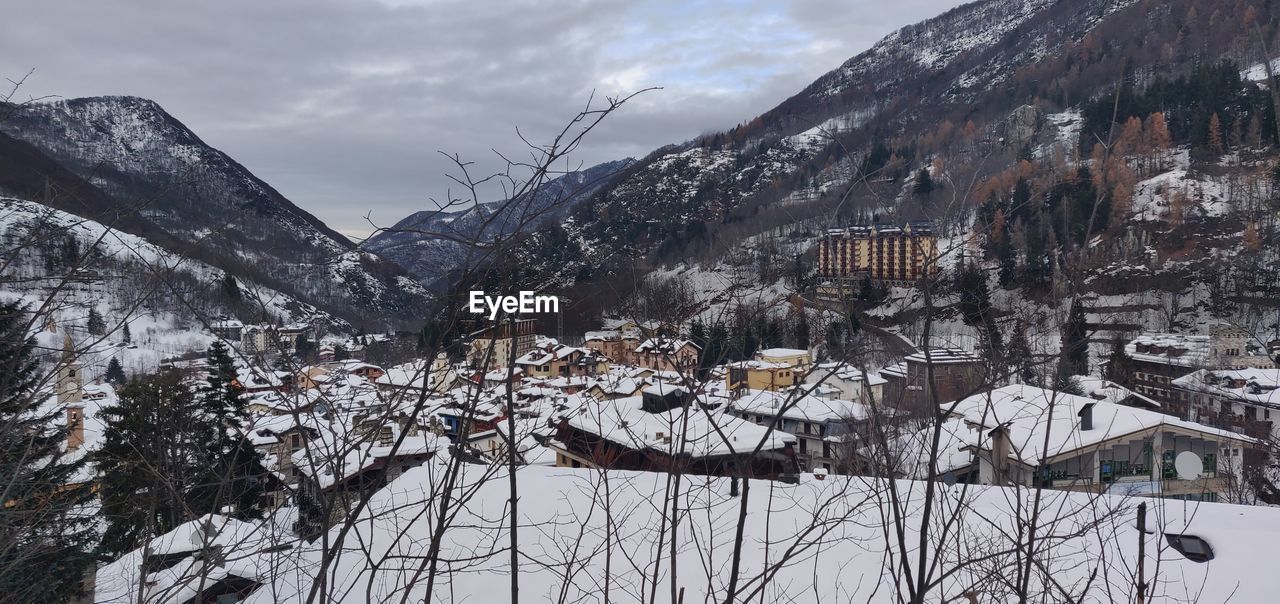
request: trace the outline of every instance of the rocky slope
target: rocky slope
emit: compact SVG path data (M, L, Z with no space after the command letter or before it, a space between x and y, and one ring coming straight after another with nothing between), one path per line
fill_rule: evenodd
M0 165L0 182L10 183L9 193L46 201L58 208L134 233L177 253L194 256L246 280L261 283L344 317L410 318L424 300L424 291L395 264L365 252L287 199L228 156L202 142L198 136L152 101L131 97L96 97L23 105L8 113L0 125L6 139L0 148L19 160ZM57 169L61 195L32 191L29 185L50 169Z

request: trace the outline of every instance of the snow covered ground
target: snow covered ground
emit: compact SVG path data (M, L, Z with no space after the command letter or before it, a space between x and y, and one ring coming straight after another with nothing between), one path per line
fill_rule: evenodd
M730 496L728 479L685 476L674 567L669 561L669 541L660 542L660 506L668 478L661 474L526 467L518 471L520 595L523 601L584 602L644 602L655 589L658 601L669 601L673 582L686 602L722 601L726 595L741 497ZM776 602L893 601L900 586L893 569L898 562L882 484L860 478L803 476L797 485L751 481L736 600ZM1280 535L1280 509L1160 500L1146 500L1149 508L1145 541L1149 601L1270 602L1275 592L1266 574L1274 542ZM328 599L344 602L422 601L427 595L426 557L443 470L438 460L407 472L375 495L324 576ZM1136 499L1046 491L1040 521L1041 536L1056 535L1037 549L1042 567L1031 574L1033 600L1105 602L1134 601L1134 569L1140 535L1135 520ZM927 601L954 601L970 590L984 603L1011 599L1004 580L1016 574L1014 527L1018 506L1026 504L1031 493L1002 488L935 485L941 492L932 516L929 559L938 561L931 577L938 580ZM439 602L510 602L506 477L497 476L480 484L441 540L442 562L430 597ZM306 601L317 577L321 540L284 549L253 535L226 568L257 574L264 584L246 600L254 603ZM908 500L904 515L905 540L913 560L923 518L920 504L924 482L898 481L899 494ZM1214 551L1212 563L1192 562L1171 547L1164 535L1193 535L1204 539ZM132 571L115 564L99 571L98 584L118 586ZM98 601L124 603L128 590L115 589L116 598ZM943 523L951 523L946 538L939 537Z

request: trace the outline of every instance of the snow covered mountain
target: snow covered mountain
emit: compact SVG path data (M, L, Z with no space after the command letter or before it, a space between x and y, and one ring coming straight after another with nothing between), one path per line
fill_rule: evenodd
M1035 211L1066 216L1066 224L1020 215L1018 242L1034 244L1018 252L1015 265L1049 272L1063 254L1084 254L1068 234L1083 232L1083 198L1132 202L1137 213L1165 170L1183 170L1175 179L1188 190L1192 214L1212 220L1194 227L1219 233L1199 240L1200 265L1226 257L1248 222L1256 222L1267 241L1274 221L1258 221L1257 204L1238 193L1229 201L1195 193L1222 187L1193 184L1208 178L1244 182L1274 158L1272 120L1258 100L1266 88L1219 77L1232 69L1205 71L1224 62L1256 75L1263 54L1251 29L1241 27L1241 8L1231 1L979 0L895 32L827 74L775 108L728 131L664 147L637 162L576 207L565 220L545 225L510 250L527 283L608 308L634 294L638 275L669 276L696 266L722 274L750 269L749 282L776 283L782 274L775 267L804 263L804 253L828 227L871 221L932 220L952 255L942 263L949 272L960 254L989 261L990 199L1007 200L1021 174L1045 203ZM1122 179L1109 174L1092 189L1070 189L1089 177L1095 143L1121 137L1126 119L1147 120L1163 108L1174 137L1164 160L1186 151L1195 160L1152 162L1132 154L1125 158L1132 173ZM1159 258L1143 270L1160 275L1184 269L1163 263L1175 255L1172 242L1160 242L1169 217L1154 223L1120 210L1100 234L1112 261L1130 265L1139 253ZM1259 146L1242 145L1235 161L1207 149L1210 116L1219 111L1222 140L1246 140L1255 114L1263 136ZM1183 77L1180 100L1153 105L1135 96L1150 85L1169 86ZM1042 286L1018 279L1005 284L1011 301L1045 298ZM1274 9L1262 8L1256 19L1275 29ZM1196 291L1183 289L1163 301L1173 305ZM1118 127L1110 127L1110 112L1119 93ZM1114 322L1169 328L1122 316ZM1103 279L1091 279L1102 296L1111 295ZM1204 89L1220 89L1220 96L1196 97ZM1059 202L1068 194L1080 196L1073 205Z
M112 357L129 373L153 372L162 359L205 348L212 339L208 326L216 317L242 315L245 319L310 323L326 330L348 327L339 319L289 295L252 282L227 281L224 270L154 244L138 236L31 201L0 196L0 255L4 261L4 275L0 282L0 299L23 301L29 308L44 309L47 324L38 336L38 353L47 357L61 354L63 334L71 334L76 347L85 351L78 359L91 376L99 377Z
M585 169L564 174L549 181L532 195L522 199L486 202L458 211L421 211L404 218L388 229L377 233L364 243L362 247L403 266L426 285L436 282L453 270L466 265L477 266L485 257L485 252L464 243L471 241L486 243L519 229L528 217L535 217L525 228L535 227L564 217L577 201L592 194L635 161L631 158L599 164ZM468 251L474 256L469 261Z
M355 248L354 244L297 206L225 154L205 144L198 136L153 101L132 97L95 97L14 106L0 123L0 150L9 160L0 165L0 179L8 193L45 202L54 207L133 233L175 252L191 255L248 281L257 282L348 318L376 316L390 319L412 317L424 298L424 291L396 265ZM58 172L54 189L30 186L51 170Z

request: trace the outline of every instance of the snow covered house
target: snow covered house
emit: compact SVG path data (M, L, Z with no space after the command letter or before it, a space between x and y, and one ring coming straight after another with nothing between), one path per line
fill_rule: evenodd
M784 364L796 369L799 374L807 371L812 363L812 356L808 350L804 349L778 348L756 350L754 355L755 359L766 362Z
M515 364L529 377L542 378L592 376L607 372L608 366L607 359L586 348L566 346L552 341L543 346L535 348L516 359Z
M829 386L835 388L835 398L866 403L874 402L881 405L884 401L884 386L888 381L876 371L866 372L865 377L861 369L845 363L834 362L816 364L815 369L805 375L803 382L805 386ZM815 390L815 395L822 396L819 392Z
M747 390L770 390L777 391L792 388L801 376L795 368L785 363L771 362L754 359L750 359L726 364L725 381L726 389L731 392L739 392Z
M677 470L689 474L726 476L777 477L796 473L798 469L795 451L796 436L777 430L769 430L720 410L707 410L698 405L678 406L662 412L646 412L642 396L602 402L568 415L561 420L554 439L547 444L557 451L557 466L669 472Z
M768 602L880 601L904 598L903 575L890 565L896 554L892 532L897 525L908 543L920 542L925 506L903 506L899 525L888 522L881 482L801 476L797 484L752 481L750 498L729 497L729 478L699 478L679 504L692 512L681 518L676 560L664 559L658 533L669 528L660 505L669 486L662 474L620 471L609 474L611 489L593 488L581 480L566 480L566 470L532 465L519 469L521 529L518 536L521 599L586 602L602 599L607 585L616 601L636 592L656 569L680 568L687 602L724 600L740 508L746 511L739 585ZM1149 602L1187 602L1219 594L1235 602L1268 602L1274 600L1274 584L1262 578L1280 532L1280 509L1255 506L1150 504L1142 524L1130 498L1050 491L1039 495L1039 536L1053 546L1036 548L1035 562L1052 571L1031 573L1024 594L1035 601L1052 601L1065 592L1076 602L1093 604L1135 600L1134 561L1145 546ZM510 557L506 548L478 544L506 544L511 538L501 512L509 494L507 480L485 480L480 469L463 475L461 487L475 494L459 510L439 553L443 560L467 560L466 569L436 573L430 593L419 562L427 559L436 522L422 508L442 487L444 472L427 466L411 469L375 495L350 529L332 528L327 541L333 554L323 575L317 572L325 549L317 543L245 539L232 564L215 570L214 578L234 573L263 583L247 594L247 604L302 603L323 580L328 602L425 601L433 594L455 594L479 602L509 602ZM1011 488L934 485L951 530L929 534L930 549L920 554L938 567L928 601L965 600L968 592L979 602L1017 600L1007 581L1025 562L1013 528L1025 522L1035 494ZM95 601L121 604L136 601L141 551L100 570ZM175 565L163 584L198 584L198 565ZM925 482L897 481L900 498L916 502L924 498ZM177 604L191 598L186 593L148 602ZM821 548L805 527L821 527ZM173 535L168 541L189 544L188 535ZM974 551L980 551L982 564L972 564Z
M1129 360L1129 374L1125 378L1134 391L1166 404L1170 413L1186 418L1190 408L1183 401L1173 395L1172 382L1199 369L1228 370L1255 368L1276 368L1275 362L1256 346L1252 346L1252 337L1247 330L1225 323L1218 323L1208 327L1205 334L1144 333L1124 346Z
M1230 492L1243 469L1243 452L1258 442L1244 435L1151 411L1030 386L1012 385L970 396L955 403L952 416L963 421L967 428L962 447L973 452L977 465L980 484L1040 486L1056 489L1212 501Z
M1252 368L1232 370L1214 370L1200 369L1170 382L1171 392L1170 396L1187 409L1188 417L1197 422L1239 431L1259 438L1280 437L1280 368L1265 369Z
M848 464L841 458L846 450L867 435L868 424L872 418L872 411L869 405L855 401L821 398L799 392L784 393L767 390L749 390L739 398L729 403L725 411L735 416L762 426L771 425L796 437L798 446L796 456L799 464L805 472L821 468L829 471L843 471Z
M280 555L295 549L297 539L283 528L287 523L242 521L219 515L207 515L183 524L97 570L93 586L93 602L108 604L142 602L162 604L242 602L272 582L275 573L293 569L290 562L301 559Z
M673 371L677 372L695 369L698 365L701 348L691 340L676 338L658 337L645 340L638 345L634 351L634 364L644 368L653 369L657 371Z

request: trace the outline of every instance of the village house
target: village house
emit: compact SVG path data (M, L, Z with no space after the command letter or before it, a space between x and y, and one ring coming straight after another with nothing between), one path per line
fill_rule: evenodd
M864 373L862 369L845 363L837 362L819 363L804 376L803 387L816 387L814 394L818 396L824 396L822 386L830 387L836 398L880 405L884 403L884 386L888 381L877 372L871 371Z
M820 398L799 393L783 393L766 390L751 390L729 404L725 411L735 416L762 426L773 425L776 429L795 435L799 446L795 455L802 470L809 471L821 468L829 472L842 471L846 465L841 457L848 447L864 441L872 419L872 408L864 403L845 400Z
M246 356L253 356L275 352L290 354L296 353L299 341L313 332L313 328L309 325L303 324L295 324L280 326L265 324L247 325L239 327L239 351ZM234 327L224 326L220 331L227 334L235 333ZM235 344L236 340L224 337ZM222 322L228 326L233 322Z
M1128 357L1129 375L1121 376L1133 390L1165 404L1169 413L1184 418L1188 417L1189 409L1184 401L1173 395L1172 382L1199 369L1226 370L1253 368L1275 368L1275 362L1265 354L1250 352L1251 337L1247 331L1229 324L1219 323L1209 327L1207 334L1189 334L1150 333L1139 336L1126 345L1125 352Z
M695 369L698 365L701 348L690 340L664 337L646 339L635 348L635 364L641 367L661 371L686 372Z
M987 376L985 364L982 358L972 353L951 347L914 353L906 357L903 362L880 370L880 375L886 380L883 391L885 404L918 415L931 415L937 404L954 401L976 392L983 384ZM928 380L932 371L933 381Z
M517 359L516 364L527 377L542 378L592 376L605 373L608 369L608 362L606 358L586 348L574 347L559 344L550 339Z
M982 484L1040 486L1056 489L1208 501L1215 501L1230 492L1242 471L1245 450L1256 445L1256 441L1244 435L1142 409L1024 385L1011 385L967 397L955 404L952 416L964 422L963 448L971 452L977 467L977 481Z
M805 349L775 348L757 350L753 358L765 362L783 364L791 367L801 374L807 372L812 364L812 357L809 351Z
M442 352L438 354L428 367L424 358L389 368L380 376L373 380L379 391L390 396L398 396L402 399L415 397L425 392L435 394L439 394L454 388L460 382L457 373L449 363L447 354Z
M1171 381L1171 397L1187 411L1187 419L1201 423L1241 432L1259 438L1280 437L1280 368L1264 369L1250 368L1231 370L1213 370L1201 369Z
M799 377L796 369L787 364L762 361L753 359L726 364L725 384L728 391L733 392L739 392L749 390L770 390L775 391L787 389L795 385Z
M619 330L603 330L599 331L589 331L584 334L584 347L601 356L615 363L634 364L634 351L641 341L639 336L635 333L629 333L625 335Z
M594 380L585 392L592 400L610 400L635 396L639 396L646 383L643 379L631 377L624 374L610 373Z
M674 471L702 475L772 478L795 474L799 470L795 454L796 437L781 431L771 431L723 412L676 405L664 411L650 412L645 409L647 397L632 397L601 402L584 413L567 415L561 419L554 438L546 444L556 450L556 466L668 472ZM666 392L677 399L682 398L676 390ZM672 403L664 401L658 408Z

